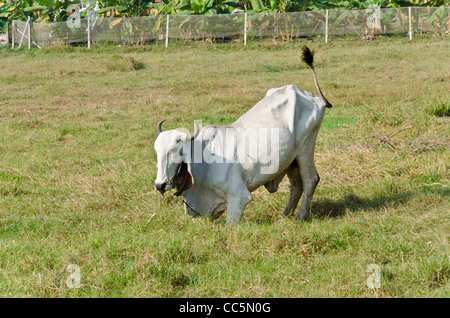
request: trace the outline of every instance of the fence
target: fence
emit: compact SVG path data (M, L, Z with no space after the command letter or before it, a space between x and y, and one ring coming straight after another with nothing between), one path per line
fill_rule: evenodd
M352 35L360 36L401 34L408 35L412 39L413 34L434 33L448 34L450 30L450 7L434 7L375 8L363 10L331 10L279 13L247 13L241 12L225 15L177 15L116 18L97 17L92 14L87 14L89 18L53 23L34 23L30 21L13 21L12 34L12 46L20 46L24 45L41 47L74 43L87 43L104 41L131 44L147 43L154 41L165 41L166 47L170 40L217 39L242 38L245 46L248 38L263 37L280 37L284 39L299 37L309 37L322 35L327 43L329 36Z

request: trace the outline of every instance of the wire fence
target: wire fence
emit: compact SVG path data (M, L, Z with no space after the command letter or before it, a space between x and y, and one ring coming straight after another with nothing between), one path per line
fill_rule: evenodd
M304 37L323 36L327 43L330 36L355 35L359 37L381 35L407 35L412 39L413 34L426 34L431 33L450 34L450 7L435 7L374 8L363 10L331 10L279 13L249 13L241 12L219 15L178 15L107 18L88 13L86 18L70 19L64 22L50 23L34 23L30 21L13 21L12 30L12 46L34 46L38 47L85 43L89 46L97 42L113 42L127 44L141 44L162 41L167 46L171 40L184 41L203 39L219 40L242 39L245 46L249 38L270 37L286 39Z

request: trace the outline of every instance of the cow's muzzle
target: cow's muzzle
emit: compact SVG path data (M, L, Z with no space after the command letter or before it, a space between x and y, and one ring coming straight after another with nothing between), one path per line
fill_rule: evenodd
M192 179L188 171L187 164L182 162L176 169L168 181L163 183L155 183L155 187L163 196L166 191L175 188L177 191L173 194L176 196L181 196L182 192L188 189L192 186Z
M155 184L155 187L163 196L165 191L166 191L166 188L167 184L165 183L161 183L163 184Z
M170 190L172 187L173 182L174 184L174 179L176 179L177 175L178 174L180 173L181 163L174 172L168 181L161 183L155 183L155 187L163 196L165 192L165 191Z

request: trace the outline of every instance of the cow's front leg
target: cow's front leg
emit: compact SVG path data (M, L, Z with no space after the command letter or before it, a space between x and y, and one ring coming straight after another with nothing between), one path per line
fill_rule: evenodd
M226 224L233 224L238 223L241 219L243 215L244 210L247 204L252 200L252 195L246 188L239 193L231 193L227 195L227 201Z

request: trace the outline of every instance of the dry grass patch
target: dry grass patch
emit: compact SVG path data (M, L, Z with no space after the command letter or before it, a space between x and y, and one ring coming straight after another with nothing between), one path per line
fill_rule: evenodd
M277 220L289 197L288 182L283 180L278 193L270 194L263 188L255 191L253 202L248 205L241 224L231 228L224 225L224 215L215 222L204 219L192 220L184 214L180 199L167 194L163 197L154 188L156 155L153 150L156 122L166 117L167 130L185 126L192 132L194 119L202 119L203 124L230 124L262 98L270 88L290 84L314 92L314 84L309 70L297 59L303 41L277 44L258 42L248 44L184 45L144 48L94 47L89 51L84 48L59 48L18 52L1 49L0 65L0 155L0 294L7 297L378 297L449 297L449 291L449 151L449 121L436 119L446 117L449 65L441 58L448 53L449 42L447 38L415 39L382 38L371 42L334 41L328 45L317 42L309 43L317 52L317 71L324 93L335 107L327 110L316 144L316 165L321 178L313 199L311 220L299 224L290 218ZM366 286L369 264L381 266L381 289L371 290ZM77 264L81 270L81 288L71 288L66 284L68 264Z

